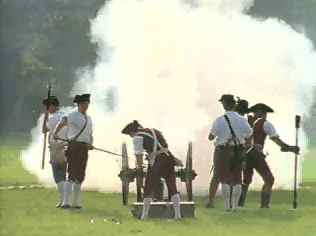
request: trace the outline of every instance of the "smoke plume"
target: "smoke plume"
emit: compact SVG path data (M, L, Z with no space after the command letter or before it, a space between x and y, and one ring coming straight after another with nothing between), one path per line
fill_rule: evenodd
M314 72L316 65L316 55L311 41L302 33L296 31L285 22L275 18L259 19L246 14L254 2L250 0L200 0L196 1L166 0L153 1L147 0L113 0L106 3L91 22L91 40L98 45L98 59L96 67L78 71L78 82L74 87L71 95L82 92L92 92L92 102L89 112L94 122L95 146L119 152L122 142L127 142L132 157L132 146L128 137L122 136L120 131L126 123L136 119L146 127L154 127L162 131L176 156L185 160L188 142L193 140L194 168L199 175L194 184L194 191L205 194L209 184L209 172L212 161L213 144L207 140L210 125L223 111L218 99L222 94L231 93L248 100L251 104L262 102L272 106L276 112L267 118L275 125L282 139L294 145L294 118L295 114L306 115L312 101L312 87L315 83ZM90 151L85 187L105 191L120 191L120 181L117 176L120 169L120 159L103 153ZM293 181L293 154L281 153L276 145L268 140L266 150L269 154L268 160L276 179L275 188L290 189ZM41 182L48 184L52 181L48 168L44 171L39 170L41 158L39 132L35 132L32 146L24 154L24 162L27 168L38 176ZM253 186L258 188L262 182L257 176ZM184 186L179 183L180 190L184 191ZM305 140L302 133L301 143ZM129 162L133 166L134 160Z

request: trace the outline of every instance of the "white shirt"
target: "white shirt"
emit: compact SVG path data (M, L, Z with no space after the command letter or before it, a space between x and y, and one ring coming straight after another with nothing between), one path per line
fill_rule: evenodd
M143 137L141 136L134 136L133 138L133 142L135 155L138 155L143 154L144 150L143 145Z
M85 116L81 113L77 111L70 113L67 117L67 138L70 140L74 139L82 129L84 127L85 121ZM85 143L92 144L92 120L90 116L86 114L87 120L87 124L85 129L84 130L76 140L76 141Z
M227 115L229 119L233 129L239 142L239 144L243 144L245 143L245 139L250 137L251 136L253 132L246 118L245 118L241 116L237 113L232 111L229 111L224 114ZM215 146L224 145L228 143L231 145L234 145L234 142L232 140L232 135L228 124L224 116L224 115L216 119L213 124L212 124L210 133L216 137L215 143Z
M155 149L155 145L159 146L157 147L162 147L161 143L159 141L156 136L153 135L145 132L138 132L133 138L133 143L135 154L135 155L139 155L144 153L145 152L144 147L144 137L139 134L147 135L145 136L149 137L154 140L154 145L153 149ZM151 131L154 132L154 130Z
M271 122L266 120L264 123L263 128L265 133L271 138L275 137L279 137L279 136L274 126Z
M53 134L55 130L57 125L58 125L61 120L63 116L64 115L60 112L56 112L54 113L49 115L49 117L47 121L46 126L49 131L49 144L52 144L56 142L53 137ZM66 127L63 127L58 134L59 137L65 139L66 137Z

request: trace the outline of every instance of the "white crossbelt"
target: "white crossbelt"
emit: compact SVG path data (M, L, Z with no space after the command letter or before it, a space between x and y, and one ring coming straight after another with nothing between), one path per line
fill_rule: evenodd
M168 148L163 147L159 141L154 130L155 129L150 129L152 135L146 132L138 132L137 134L145 135L146 136L152 138L154 142L153 150L154 151L149 154L148 155L149 165L152 166L154 165L155 161L157 156L164 153L168 155L169 150L168 149ZM161 149L157 150L159 146L159 148Z

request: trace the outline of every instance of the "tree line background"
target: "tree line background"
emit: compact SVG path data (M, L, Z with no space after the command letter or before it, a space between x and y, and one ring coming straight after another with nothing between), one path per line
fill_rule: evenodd
M104 4L105 0L90 0L86 1L72 0L51 0L47 1L39 0L0 0L0 121L0 135L5 135L12 132L21 133L27 133L34 126L39 115L43 110L41 100L46 96L48 80L54 82L54 94L63 97L63 103L71 104L71 100L68 95L74 83L76 69L81 67L94 66L96 58L96 45L90 42L89 32L90 20L94 18L98 10ZM316 0L258 0L248 14L261 17L276 17L284 20L295 28L299 29L303 27L308 37L316 44ZM304 122L304 126L311 140L316 140L316 98L310 118Z

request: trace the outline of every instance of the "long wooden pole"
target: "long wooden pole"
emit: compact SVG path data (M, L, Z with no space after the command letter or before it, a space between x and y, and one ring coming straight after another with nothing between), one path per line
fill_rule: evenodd
M44 138L42 154L41 169L44 169L45 165L46 152L47 140L46 124L48 119L48 108L47 106L46 111L43 123L44 137L42 138ZM49 84L47 97L48 99L51 95L51 84Z
M293 197L293 207L295 210L298 206L298 198L297 183L298 159L298 155L299 154L295 153L294 174L294 180ZM296 147L298 147L298 133L300 126L300 116L296 115L295 120L296 135L295 139Z

